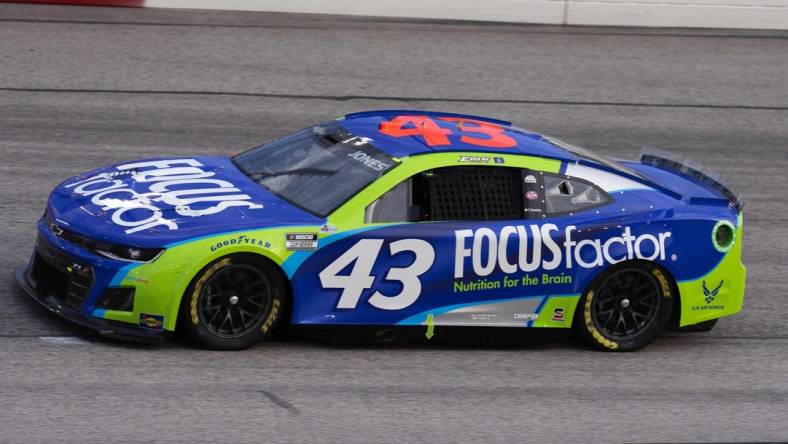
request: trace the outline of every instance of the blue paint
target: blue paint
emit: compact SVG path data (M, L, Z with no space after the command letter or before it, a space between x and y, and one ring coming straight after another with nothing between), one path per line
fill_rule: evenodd
M133 269L140 265L139 263L130 263L130 264L123 266L115 275L110 282L109 286L114 287L119 286L128 273Z
M104 318L106 314L107 310L105 309L94 309L92 313L92 316L98 318Z

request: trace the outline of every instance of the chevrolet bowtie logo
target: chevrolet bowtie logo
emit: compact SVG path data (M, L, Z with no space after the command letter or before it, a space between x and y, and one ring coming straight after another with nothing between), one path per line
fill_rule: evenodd
M59 227L53 222L54 223L49 224L49 229L57 236L61 236L59 235L63 234L63 229Z
M61 228L54 223L50 223L49 228L50 226L50 229L55 235L60 236L63 232L62 228Z

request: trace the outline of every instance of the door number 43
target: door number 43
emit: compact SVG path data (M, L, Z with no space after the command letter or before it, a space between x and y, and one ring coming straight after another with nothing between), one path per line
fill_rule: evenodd
M384 243L383 239L361 239L318 274L323 288L342 289L341 295L336 306L337 309L355 309L364 290L371 288L375 280L372 271ZM422 285L420 276L431 268L435 259L435 251L430 243L419 239L402 239L389 243L390 256L405 252L415 253L415 259L408 267L390 267L384 279L402 283L401 293L394 295L385 295L376 290L368 301L374 307L385 310L401 310L415 303L421 293ZM340 275L338 273L353 263L350 275Z

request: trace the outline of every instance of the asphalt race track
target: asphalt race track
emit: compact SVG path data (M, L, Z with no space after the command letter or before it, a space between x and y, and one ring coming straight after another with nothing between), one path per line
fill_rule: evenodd
M0 13L0 442L394 442L683 442L788 440L788 179L788 33L526 26L369 20L340 17L1 4ZM495 116L616 156L635 156L643 145L681 152L723 174L745 197L745 259L749 272L744 312L720 322L712 333L670 334L640 353L609 354L590 351L570 341L520 348L466 348L445 346L343 347L288 338L239 353L205 352L177 343L156 347L126 345L103 340L47 314L15 287L11 270L28 260L34 241L34 221L41 215L48 191L66 177L107 163L155 155L231 154L324 119L372 108L424 108Z

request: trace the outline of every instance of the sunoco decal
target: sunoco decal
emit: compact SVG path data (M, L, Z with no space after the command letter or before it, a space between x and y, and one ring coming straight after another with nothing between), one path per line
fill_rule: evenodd
M101 173L86 179L64 186L80 196L90 196L90 202L105 211L112 211L111 220L115 224L126 228L125 232L129 234L156 227L165 227L170 230L178 230L177 221L163 217L163 206L172 207L180 217L195 217L215 214L231 207L245 207L249 209L261 209L263 205L252 201L252 197L243 193L231 182L212 178L216 173L200 169L203 165L195 159L170 159L130 163L117 166L115 171ZM133 211L136 215L143 211L148 217L129 218L126 213ZM122 178L130 179L135 184L133 188ZM140 184L148 189L139 193Z
M143 327L151 329L157 331L162 331L164 324L164 317L159 315L154 315L142 313L141 312L139 320L139 325Z

